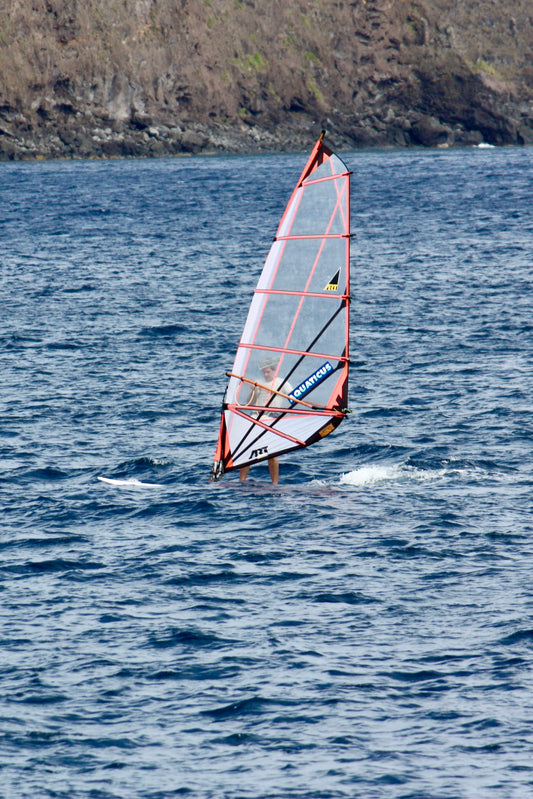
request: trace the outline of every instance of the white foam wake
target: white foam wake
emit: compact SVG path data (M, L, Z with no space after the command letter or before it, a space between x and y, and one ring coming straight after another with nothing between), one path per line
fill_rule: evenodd
M403 481L424 481L438 479L446 475L447 471L443 468L439 469L429 469L425 470L401 464L400 465L384 466L364 466L350 472L342 474L340 478L340 483L349 485L360 486L370 485L379 483Z
M121 479L108 478L99 476L98 480L107 484L119 487L124 487L135 488L139 487L144 488L159 488L164 487L160 484L148 483L142 482L135 478Z

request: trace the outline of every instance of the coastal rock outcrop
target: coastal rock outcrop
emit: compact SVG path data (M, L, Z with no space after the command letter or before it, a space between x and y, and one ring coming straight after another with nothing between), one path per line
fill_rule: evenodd
M23 0L0 12L3 33L0 39L0 159L139 156L221 151L234 152L305 148L323 126L338 146L447 146L485 142L498 145L533 143L533 69L528 58L533 46L533 15L520 0L500 4L487 0L464 0L459 6L446 0L220 0L85 0Z

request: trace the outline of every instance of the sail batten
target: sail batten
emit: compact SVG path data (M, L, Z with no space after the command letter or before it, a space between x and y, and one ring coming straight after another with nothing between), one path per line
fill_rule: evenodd
M295 355L302 356L302 355L314 358L330 358L339 362L348 362L350 358L346 355L337 355L329 353L313 352L306 350L298 350L285 348L276 348L276 352L282 354ZM241 345L245 348L259 352L268 353L273 351L272 347L268 347L264 345L247 344Z
M276 236L275 241L287 241L307 239L338 239L349 238L351 234L336 234L320 233L322 234L290 235L284 235Z
M289 295L314 297L318 297L328 299L328 296L318 292L314 292L302 291L303 292L282 290L261 288L257 288L254 293ZM348 300L350 296L346 295L330 295L330 299L343 299Z
M216 480L229 471L315 443L334 430L346 415L349 362L349 327L350 173L345 164L324 144L322 135L316 143L284 212L253 296L224 397L220 430L211 479Z

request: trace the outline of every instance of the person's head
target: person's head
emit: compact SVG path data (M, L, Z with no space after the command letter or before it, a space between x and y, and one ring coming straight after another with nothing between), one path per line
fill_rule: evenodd
M275 375L275 370L280 359L272 358L267 358L260 362L259 367L263 373L266 380L272 380Z

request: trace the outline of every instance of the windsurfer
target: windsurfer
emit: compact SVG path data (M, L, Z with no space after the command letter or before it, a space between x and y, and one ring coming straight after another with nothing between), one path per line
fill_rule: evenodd
M310 155L283 214L252 298L229 378L224 396L215 456L210 479L217 482L227 471L240 470L240 480L247 479L249 465L267 459L273 483L278 483L279 466L276 457L318 442L336 428L345 415L349 365L350 172L342 160L325 145L321 134ZM294 387L287 385L288 378L296 382ZM257 361L269 357L272 363ZM255 371L261 377L253 380Z
M249 405L266 406L268 404L268 408L280 408L289 406L287 400L279 394L275 394L265 387L255 386L246 404ZM280 359L272 358L267 358L258 365L263 373L265 385L276 391L283 387L283 393L288 395L292 390L292 386L281 378L276 375L276 368ZM279 479L279 462L277 457L274 456L268 459L268 466L271 479L273 484L277 484ZM250 464L240 469L239 477L240 481L245 481L248 475ZM276 414L269 414L265 412L265 419L272 418Z

